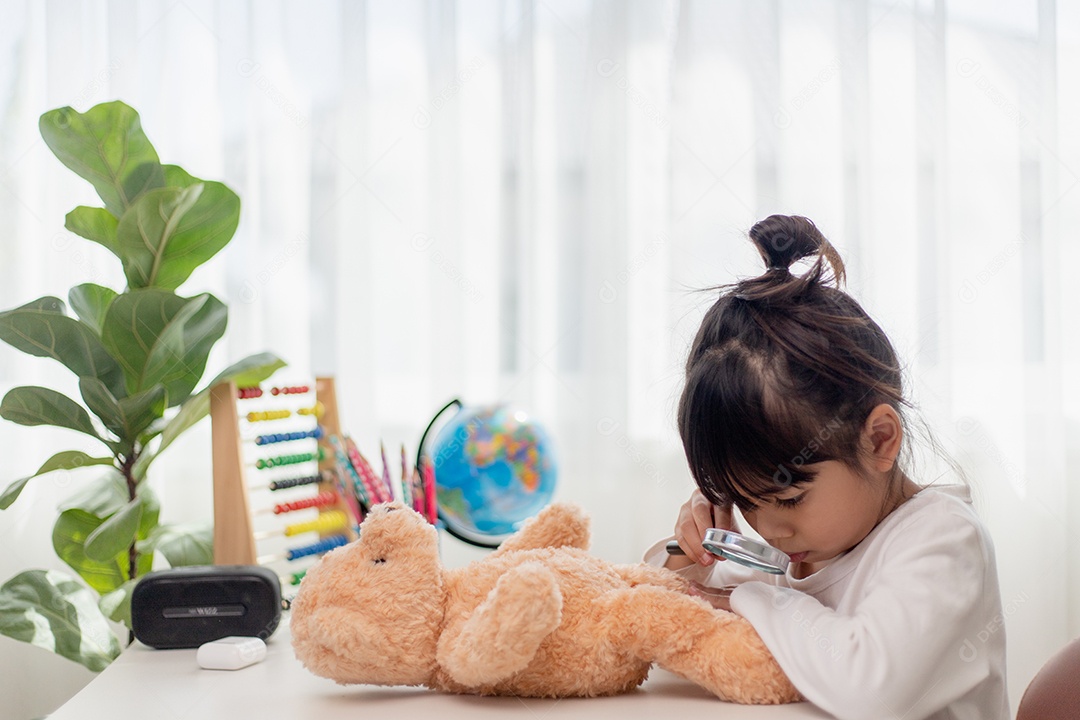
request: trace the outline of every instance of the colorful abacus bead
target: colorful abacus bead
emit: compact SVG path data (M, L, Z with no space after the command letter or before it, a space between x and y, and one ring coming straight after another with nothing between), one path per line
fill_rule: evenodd
M297 410L297 414L306 416L308 415L312 415L316 417L322 417L325 409L322 402L316 402L313 406L305 408L301 408Z
M295 431L287 433L275 433L257 436L254 441L256 445L265 445L311 438L318 439L323 436L323 429L319 426L314 429L309 431Z
M332 511L321 514L311 521L292 524L284 527L284 536L292 536L311 532L326 533L344 529L348 524L348 519L344 512L338 511Z
M271 491L277 491L305 485L320 483L326 480L321 474L313 474L315 475L302 476L277 480L270 482L268 486Z
M249 412L246 416L247 422L256 422L274 420L287 418L291 415L291 411L287 410L272 410L270 411L257 411Z
M302 453L266 458L259 458L255 464L256 468L261 470L270 468L296 464L307 462L315 460L322 461L324 458L324 452L321 447L317 452L311 453Z
M277 504L273 508L273 514L283 514L310 508L324 507L336 504L338 501L338 497L336 493L329 491L325 491L313 497Z
M276 396L278 395L305 394L310 391L310 387L306 385L296 386L274 387L270 391L272 395Z
M348 543L348 538L344 535L336 535L324 539L310 545L298 547L288 550L285 554L286 559L292 561L300 558L324 553Z
M255 386L253 387L246 387L238 388L237 393L239 399L249 399L261 397L264 393L261 387Z

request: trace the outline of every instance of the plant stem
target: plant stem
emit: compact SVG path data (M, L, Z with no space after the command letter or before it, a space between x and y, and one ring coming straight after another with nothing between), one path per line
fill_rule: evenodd
M136 500L136 490L137 484L132 471L138 453L134 451L122 459L121 470L126 482L129 495L129 502ZM137 555L136 550L137 534L128 549L129 575L129 580L135 579L137 575Z

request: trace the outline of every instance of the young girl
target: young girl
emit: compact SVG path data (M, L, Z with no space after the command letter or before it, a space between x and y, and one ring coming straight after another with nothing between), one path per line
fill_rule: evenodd
M808 218L774 215L755 225L749 233L768 267L764 274L723 289L701 324L686 364L686 383L678 411L678 427L697 488L680 510L674 535L685 556L667 555L661 542L646 555L650 563L663 563L696 581L697 594L748 619L804 698L839 718L1008 719L1000 594L991 539L974 512L966 486L919 486L897 461L905 442L904 399L897 356L883 331L850 296L839 289L845 272L838 254ZM701 547L707 528L737 529L732 505L764 540L791 557L787 575L771 575L714 557ZM792 275L790 265L807 256L816 258L805 276Z

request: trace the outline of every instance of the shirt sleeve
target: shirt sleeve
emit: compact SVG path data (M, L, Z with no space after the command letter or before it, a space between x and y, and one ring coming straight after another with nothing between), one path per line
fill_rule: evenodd
M953 514L951 522L913 528L889 539L880 552L861 560L878 564L867 577L865 596L851 614L842 614L825 606L815 598L796 590L754 582L744 583L731 594L732 608L751 622L796 688L811 702L840 719L865 720L872 717L926 717L968 693L992 672L987 654L965 652L965 638L974 638L987 619L981 600L987 580L987 562L994 562L978 526Z

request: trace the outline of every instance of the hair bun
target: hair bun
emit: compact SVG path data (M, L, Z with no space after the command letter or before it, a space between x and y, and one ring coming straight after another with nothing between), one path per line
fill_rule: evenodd
M815 255L819 256L815 275L819 277L821 270L821 257L827 260L837 281L842 282L845 274L843 262L835 249L810 219L802 216L772 215L753 225L749 232L749 237L758 249L769 270L779 269L787 271L798 260Z

